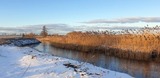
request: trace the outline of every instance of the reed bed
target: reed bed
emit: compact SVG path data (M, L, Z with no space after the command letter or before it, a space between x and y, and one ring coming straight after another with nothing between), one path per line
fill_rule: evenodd
M148 27L145 27L140 29L134 30L129 29L116 32L112 31L96 31L78 32L74 31L69 33L65 35L57 35L49 36L45 38L39 38L39 40L46 40L52 42L52 45L56 47L67 49L78 50L78 51L93 52L105 53L107 55L113 55L118 57L131 59L142 60L152 60L159 61L160 59L160 27L158 26L152 28Z

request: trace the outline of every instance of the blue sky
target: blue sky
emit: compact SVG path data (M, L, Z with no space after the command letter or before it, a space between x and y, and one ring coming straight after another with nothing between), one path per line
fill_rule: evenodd
M75 26L85 25L88 26L94 25L119 26L143 26L147 24L152 25L159 25L160 19L160 9L159 11L160 5L159 6L160 0L0 0L0 27L21 27L31 25L52 24L66 24L72 27ZM128 20L129 17L130 20L135 20L136 17L137 22L132 22L134 23L128 22L122 23L120 22L116 23L118 22L111 23L107 21L124 20ZM144 18L148 19L147 21L147 22L142 19L143 18ZM153 22L148 22L148 21L152 21Z

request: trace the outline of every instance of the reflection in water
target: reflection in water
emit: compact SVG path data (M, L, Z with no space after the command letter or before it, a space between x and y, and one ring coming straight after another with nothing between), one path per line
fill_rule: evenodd
M67 58L76 60L85 62L86 60L89 63L108 69L124 73L126 73L136 78L159 78L160 76L160 63L149 62L145 62L132 60L122 59L114 57L103 55L105 54L91 53L81 52L66 50L55 48L48 43L41 43L41 44L34 46L30 46L41 51L50 53L56 56L64 57Z
M46 51L47 49L47 48L46 44L41 44L43 45L42 49L43 47L43 52L48 52Z

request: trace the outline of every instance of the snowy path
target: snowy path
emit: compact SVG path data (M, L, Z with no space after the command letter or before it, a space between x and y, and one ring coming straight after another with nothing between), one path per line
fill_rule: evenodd
M113 71L94 66L88 63L82 63L72 60L64 58L58 57L43 53L40 53L28 47L21 47L23 48L12 46L0 46L0 78L132 78L132 77L126 74ZM68 64L68 67L64 66L64 64ZM77 68L72 68L75 66L77 66ZM82 66L79 66L80 65Z

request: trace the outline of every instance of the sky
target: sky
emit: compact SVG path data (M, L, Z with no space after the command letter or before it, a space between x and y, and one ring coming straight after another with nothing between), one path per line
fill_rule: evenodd
M14 30L15 28L19 31L17 27L22 29L23 28L33 27L34 28L41 27L44 25L48 25L54 29L57 25L58 27L56 28L63 28L61 29L68 27L69 31L76 29L81 30L86 30L89 28L93 27L92 29L94 30L94 27L102 27L101 30L104 27L118 27L122 26L122 28L125 27L142 27L148 25L152 26L159 25L160 23L160 9L159 11L160 5L159 6L160 0L0 0L0 33L8 31L9 33L9 29L10 29Z

